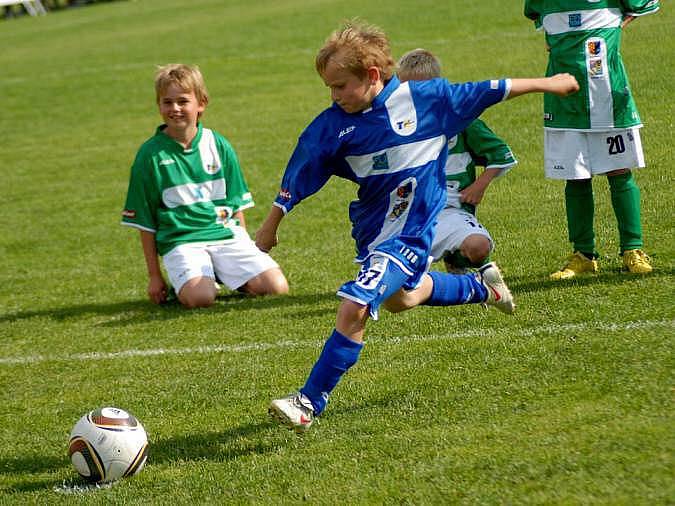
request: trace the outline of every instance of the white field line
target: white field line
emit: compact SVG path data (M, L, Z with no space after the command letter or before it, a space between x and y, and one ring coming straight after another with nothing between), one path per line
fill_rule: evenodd
M63 362L105 360L136 357L146 357L164 355L212 354L221 353L245 353L251 351L260 351L290 348L306 348L323 346L324 341L298 341L285 340L269 343L254 343L238 345L211 345L183 348L132 349L115 352L97 352L56 355L36 355L9 357L0 357L0 365L35 364L45 362ZM370 336L367 341L372 343L393 344L413 341L420 342L465 338L493 337L507 334L516 337L529 337L539 335L555 335L564 333L593 330L604 332L614 332L661 327L675 328L675 320L645 320L616 323L600 322L591 322L549 325L520 329L479 329L436 335L382 336Z

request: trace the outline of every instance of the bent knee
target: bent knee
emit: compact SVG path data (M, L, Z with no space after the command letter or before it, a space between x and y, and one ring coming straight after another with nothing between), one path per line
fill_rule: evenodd
M289 293L289 287L288 282L280 268L272 268L260 274L247 282L240 290L251 295L283 295Z
M464 257L467 258L472 265L481 265L489 256L492 250L492 245L490 240L484 235L473 234L466 238L461 247L461 252Z

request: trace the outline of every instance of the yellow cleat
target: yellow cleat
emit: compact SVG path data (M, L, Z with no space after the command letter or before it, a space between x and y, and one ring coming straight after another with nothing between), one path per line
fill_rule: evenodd
M598 265L596 259L589 259L578 250L568 257L567 261L563 267L558 271L555 272L550 275L550 279L558 281L561 280L571 279L578 274L589 272L594 273L598 273Z
M624 269L631 273L642 274L649 274L653 269L651 265L649 256L640 249L633 249L631 250L627 250L622 254Z

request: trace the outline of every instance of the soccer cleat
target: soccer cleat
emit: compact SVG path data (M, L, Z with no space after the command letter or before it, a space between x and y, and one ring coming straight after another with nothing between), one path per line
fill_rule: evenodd
M272 401L268 410L269 415L276 421L294 431L300 433L307 431L314 421L314 411L310 400L303 393L297 392L281 399L277 399Z
M653 271L649 256L643 251L639 249L625 250L622 254L624 269L631 273L642 274L647 274Z
M488 296L485 302L488 306L492 306L501 311L508 314L514 313L515 309L515 305L512 294L506 284L496 263L491 262L478 269L477 275L479 280L487 290Z
M577 251L568 257L567 261L563 267L549 276L551 280L561 280L570 279L579 274L589 272L594 273L598 273L598 264L596 260L588 258L580 252Z

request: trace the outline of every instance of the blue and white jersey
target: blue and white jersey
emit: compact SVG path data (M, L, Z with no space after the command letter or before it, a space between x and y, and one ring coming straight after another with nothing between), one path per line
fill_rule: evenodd
M447 140L460 132L486 108L505 99L510 92L510 80L488 81L474 83L452 84L443 79L401 82L395 75L374 100L369 109L356 113L346 113L336 104L322 112L302 133L285 171L275 204L287 214L297 204L323 187L332 175L354 181L358 186L357 199L350 203L349 210L357 252L356 261L362 262L376 250L398 263L405 272L412 274L426 267L437 214L445 205L445 176L443 171L447 155Z

